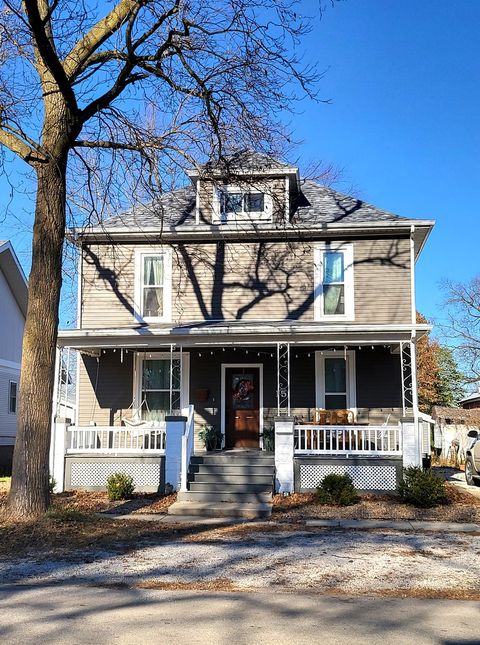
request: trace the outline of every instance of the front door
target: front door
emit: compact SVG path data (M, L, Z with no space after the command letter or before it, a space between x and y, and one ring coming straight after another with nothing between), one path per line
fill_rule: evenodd
M259 448L260 424L260 376L258 367L239 367L225 369L225 449L242 448Z

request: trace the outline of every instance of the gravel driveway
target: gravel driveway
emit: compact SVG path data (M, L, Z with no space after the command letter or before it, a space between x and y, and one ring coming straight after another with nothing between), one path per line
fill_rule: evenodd
M148 586L163 588L204 588L236 590L275 589L301 589L322 593L375 594L438 595L446 597L480 597L479 537L475 535L380 532L301 530L247 531L243 529L233 528L229 530L209 530L200 535L171 538L163 542L147 543L127 552L90 550L73 559L56 559L45 553L22 559L5 559L0 562L0 581L5 582L78 582L100 585Z

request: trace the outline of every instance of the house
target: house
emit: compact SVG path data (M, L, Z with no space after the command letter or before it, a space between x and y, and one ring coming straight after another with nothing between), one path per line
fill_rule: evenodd
M420 464L422 451L416 389L415 342L430 326L415 323L415 263L435 222L398 216L300 177L297 167L257 154L243 151L221 164L211 164L189 172L189 185L91 228L69 232L79 250L79 328L59 332L58 346L78 352L77 427L62 426L54 435L57 479L67 488L104 488L107 474L120 469L131 473L140 489L151 490L168 483L180 491L178 512L192 511L195 501L201 513L234 511L219 503L250 504L271 499L272 481L279 492L314 489L329 472L350 472L358 489L395 490L402 464ZM205 455L198 433L205 425L214 427L220 435L220 452ZM263 450L271 433L275 434L275 453Z
M475 393L473 393L462 399L459 403L460 406L465 409L480 409L480 389Z
M441 406L434 406L432 409L432 416L434 423L434 446L436 454L441 457L455 463L464 463L466 452L471 441L467 433L472 430L478 430L480 427L480 409L471 409L457 408Z
M10 473L16 432L16 418L18 405L19 383L22 349L23 332L27 308L27 284L25 276L10 242L5 240L0 242L0 306L1 310L0 323L0 473Z

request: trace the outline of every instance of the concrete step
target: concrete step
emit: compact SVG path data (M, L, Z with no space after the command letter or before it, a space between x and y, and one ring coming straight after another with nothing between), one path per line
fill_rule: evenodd
M237 484L245 486L254 485L262 485L266 487L272 487L273 483L273 474L271 471L266 473L245 475L228 472L216 473L207 472L193 473L189 473L188 477L188 481L197 483L214 484L221 486L233 484Z
M185 501L210 502L216 504L224 502L250 503L267 502L272 500L272 489L245 493L240 487L239 490L233 491L215 490L217 491L207 490L191 490L184 492L179 492L177 496L177 501Z
M253 519L258 518L265 518L270 516L272 511L272 505L268 503L247 503L241 504L235 503L225 503L217 504L188 501L178 501L169 507L168 513L174 515L180 515L202 517L232 517Z

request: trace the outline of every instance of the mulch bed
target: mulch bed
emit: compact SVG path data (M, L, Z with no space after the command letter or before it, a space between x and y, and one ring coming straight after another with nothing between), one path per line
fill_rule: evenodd
M460 490L452 484L447 483L448 504L429 509L419 509L404 503L395 495L362 494L360 502L354 505L345 507L337 507L317 504L315 494L304 494L296 493L286 497L279 495L274 496L272 520L290 522L302 522L306 519L373 519L441 521L467 523L480 523L480 498L474 496Z

